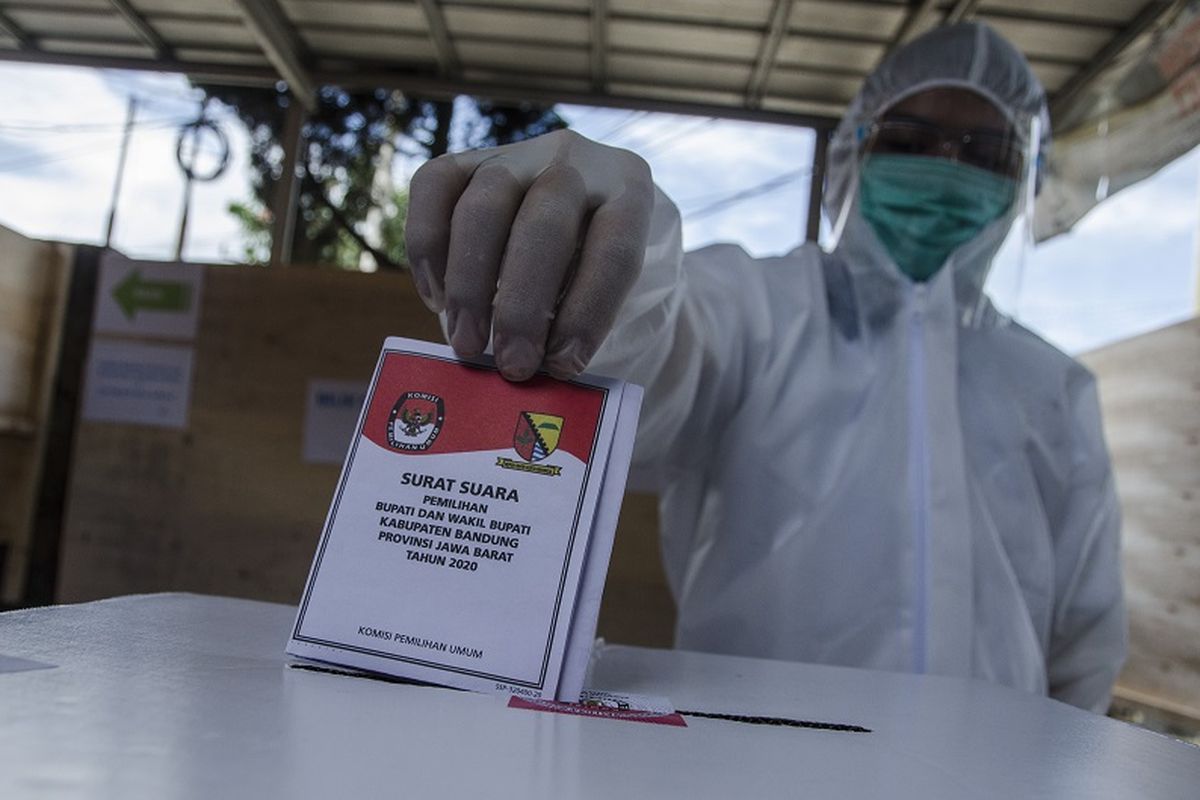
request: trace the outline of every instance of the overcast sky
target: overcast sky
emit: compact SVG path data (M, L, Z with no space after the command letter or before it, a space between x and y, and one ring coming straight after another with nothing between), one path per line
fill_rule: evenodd
M0 223L31 236L89 243L103 242L127 101L131 93L139 97L138 121L122 188L113 245L135 258L170 259L174 253L185 184L174 159L178 126L198 113L197 96L182 77L0 63ZM1020 275L1003 269L995 276L1000 302L1022 321L1068 352L1076 353L1191 317L1196 307L1197 231L1200 226L1200 151L1194 151L1149 180L1106 201L1072 231L1029 252ZM796 128L617 110L564 107L561 112L583 134L638 151L650 162L657 182L675 199L683 214L685 245L691 248L715 241L735 241L757 256L787 252L804 237L812 132ZM238 226L225 209L229 202L249 197L245 133L226 109L214 110L230 142L230 164L221 179L194 185L185 259L208 261L237 261L242 251Z

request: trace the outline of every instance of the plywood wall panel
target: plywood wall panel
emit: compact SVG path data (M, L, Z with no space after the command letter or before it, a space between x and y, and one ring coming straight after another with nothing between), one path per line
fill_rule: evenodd
M437 319L420 304L406 276L309 269L272 270L244 267L207 267L196 347L189 418L186 430L80 421L57 591L61 600L72 601L144 591L184 590L289 602L297 600L337 476L338 466L302 462L303 414L309 379L368 381L382 340L392 334L439 340Z
M70 246L33 240L4 228L0 228L0 556L0 604L17 604L22 598L31 544L32 524L39 480L46 447L49 399L55 372L64 303L69 277Z
M1200 720L1200 318L1100 349L1083 358L1098 378L1107 437L1114 464L1123 517L1123 564L1130 621L1130 656L1118 682L1119 690L1132 698Z

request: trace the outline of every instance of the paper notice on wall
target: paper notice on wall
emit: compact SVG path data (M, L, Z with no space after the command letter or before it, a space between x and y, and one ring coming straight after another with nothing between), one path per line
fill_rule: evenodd
M163 338L187 340L194 338L197 330L204 271L203 266L190 264L133 261L109 251L101 261L93 326L97 333L150 336Z
M318 464L341 464L345 459L367 391L367 384L362 382L313 379L308 381L306 397L302 451L303 462Z
M193 350L187 346L146 344L111 340L97 339L93 342L87 365L82 414L84 419L90 421L128 423L174 428L185 428L187 424L192 374Z

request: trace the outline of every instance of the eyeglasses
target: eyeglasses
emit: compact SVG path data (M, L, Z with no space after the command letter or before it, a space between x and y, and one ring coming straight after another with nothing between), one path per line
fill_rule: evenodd
M885 118L872 124L867 131L865 152L876 154L892 154L915 155L946 158L968 164L1011 177L1019 177L1024 163L1024 154L1015 136L988 130L953 130L915 119Z

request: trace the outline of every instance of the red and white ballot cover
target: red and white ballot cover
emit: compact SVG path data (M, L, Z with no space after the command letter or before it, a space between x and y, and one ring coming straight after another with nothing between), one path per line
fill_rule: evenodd
M293 655L463 688L574 701L579 697L588 660L641 401L641 387L611 379L585 375L568 383L540 375L520 385L504 380L489 360L461 362L448 347L391 337L383 347L318 546L287 651Z

